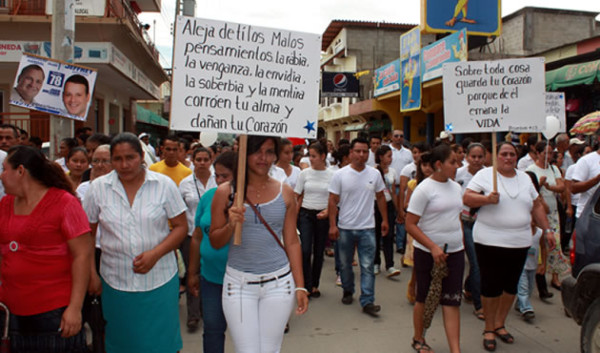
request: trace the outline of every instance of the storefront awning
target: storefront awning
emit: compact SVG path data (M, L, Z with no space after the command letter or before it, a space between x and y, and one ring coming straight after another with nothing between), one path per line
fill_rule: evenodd
M155 125L168 127L169 123L167 119L165 119L153 112L138 105L137 106L137 121L140 122Z
M345 131L358 131L363 130L363 129L366 124L367 123L358 123L354 124L351 124L346 126L344 130Z
M546 87L547 91L555 91L561 88L571 86L584 84L589 85L593 83L596 79L600 80L600 60L597 60L578 64L567 65L558 69L546 72Z

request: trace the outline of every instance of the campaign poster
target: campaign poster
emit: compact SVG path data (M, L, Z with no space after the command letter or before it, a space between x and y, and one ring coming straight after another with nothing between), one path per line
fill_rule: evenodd
M467 37L467 33L466 29L462 29L435 42L423 48L421 54L421 68L422 82L426 82L442 76L442 68L443 64L448 62L467 61L468 57Z
M316 138L321 74L320 67L321 35L191 17L179 16L176 20L170 129L192 131L212 131L237 134L268 135Z
M420 64L420 28L416 27L400 36L400 55L402 79L401 96L401 112L419 110L421 107L421 87Z
M423 33L444 33L458 31L464 28L468 31L469 35L498 36L501 34L501 0L421 0L421 25Z
M374 96L377 97L382 95L400 90L400 81L401 77L400 66L400 59L397 59L375 70L375 78Z
M443 85L445 130L452 133L475 133L508 131L521 132L539 132L546 128L546 101L544 65L544 58L538 57L490 61L475 61L448 63L443 65Z
M23 54L17 71L10 97L9 103L13 105L82 121L86 120L92 97L97 75L96 70L82 66L33 55Z

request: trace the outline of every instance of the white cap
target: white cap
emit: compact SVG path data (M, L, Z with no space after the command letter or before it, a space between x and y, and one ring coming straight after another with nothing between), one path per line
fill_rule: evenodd
M444 130L445 131L441 131L439 137L441 139L450 139L448 140L452 141L452 135L446 131Z
M143 132L137 137L140 139L144 138L145 137L150 137L150 135L148 133L144 132Z
M577 138L571 138L569 144L569 146L576 144L574 145L580 145L585 144L585 142Z

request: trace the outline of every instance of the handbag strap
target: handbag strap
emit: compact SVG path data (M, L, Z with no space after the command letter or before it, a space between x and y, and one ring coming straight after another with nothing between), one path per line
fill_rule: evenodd
M285 251L285 249L282 243L277 235L266 221L261 214L257 209L255 205L250 202L246 196L246 203L248 203L257 217L258 217L261 222L266 228L274 238L280 247Z

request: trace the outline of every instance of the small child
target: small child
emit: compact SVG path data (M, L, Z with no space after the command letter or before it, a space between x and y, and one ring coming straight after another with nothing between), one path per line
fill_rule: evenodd
M536 273L545 273L545 263L546 253L542 235L543 231L532 222L532 232L533 236L532 245L529 250L522 274L521 275L518 285L517 300L515 307L516 310L520 312L523 319L527 322L531 322L535 318L535 314L531 304L530 299L535 283L535 277ZM540 248L542 254L540 255Z

